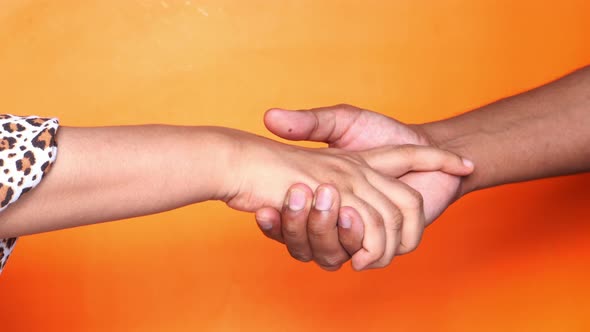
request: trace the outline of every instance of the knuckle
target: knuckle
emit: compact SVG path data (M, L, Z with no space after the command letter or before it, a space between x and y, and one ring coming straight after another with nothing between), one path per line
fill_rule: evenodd
M382 215L375 210L371 210L373 209L369 210L369 215L370 217L372 222L379 231L383 230L385 225L385 221ZM392 218L396 219L393 217L392 217Z
M377 262L374 266L377 268L384 268L390 265L393 260L393 256L389 256L389 255L386 257L384 257Z
M422 197L421 193L414 189L410 188L409 189L407 193L407 200L406 204L408 208L415 209L422 209L424 202L423 195Z
M382 252L372 251L374 252L369 252L368 256L367 254L367 259L374 264L380 261L380 260L383 256L384 253Z
M332 225L326 220L319 220L308 224L308 231L309 235L320 238L324 237L331 233L331 232L335 230L336 224Z
M396 231L401 230L403 225L403 216L400 210L396 209L394 210L393 210L392 214L388 223L388 228L392 229Z
M421 241L421 237L419 235L418 237L409 239L410 240L404 239L402 239L402 243L400 245L398 252L401 255L410 253L414 251L418 248Z
M380 262L376 262L370 265L372 266L369 266L373 269L379 269L383 268L387 266L387 264L385 264L379 261Z
M284 222L283 224L283 228L282 232L284 237L295 238L304 235L298 226L291 222Z
M394 252L390 253L385 252L381 257L380 257L374 260L370 265L371 268L382 268L386 267L390 265L394 258L395 254Z
M339 103L341 104L336 105L337 108L345 110L352 110L356 109L355 107L349 104L343 103Z
M302 262L308 262L312 260L312 258L310 254L303 252L299 250L289 249L289 254L295 259Z
M332 255L327 255L319 257L316 257L316 261L320 266L325 267L332 268L341 266L344 263L348 260L348 257L343 255L337 254L330 254Z
M353 105L348 104L344 103L342 103L335 106L336 111L342 115L344 115L352 117L353 121L356 121L361 114L362 114L364 110Z
M341 265L337 266L333 266L329 267L327 266L323 266L318 264L319 267L324 270L330 272L334 272L338 271L341 267Z
M405 245L401 248L400 249L400 254L406 254L410 253L414 251L418 248L419 243L417 242L412 242L412 243Z

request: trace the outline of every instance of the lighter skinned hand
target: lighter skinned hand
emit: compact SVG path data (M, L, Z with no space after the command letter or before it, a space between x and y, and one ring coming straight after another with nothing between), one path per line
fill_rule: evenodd
M369 150L352 152L334 148L314 149L291 146L254 135L234 130L225 130L226 134L232 136L231 141L238 142L231 165L236 165L226 179L227 189L224 200L230 207L245 211L255 211L265 206L271 206L280 210L283 206L283 198L287 191L286 207L292 211L312 211L319 215L341 206L353 208L363 222L364 232L361 249L352 255L353 265L356 269L390 264L404 234L407 239L419 239L425 220L420 194L395 178L410 171L424 171L441 170L455 174L467 174L471 171L456 154L429 147L408 145L395 147L387 146ZM313 204L309 198L309 191L293 188L287 193L293 183L304 183L316 192ZM402 233L400 216L404 216L407 226Z

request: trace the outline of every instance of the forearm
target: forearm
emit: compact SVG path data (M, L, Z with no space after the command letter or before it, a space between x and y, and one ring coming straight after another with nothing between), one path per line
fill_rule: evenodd
M203 127L153 126L85 128L62 127L58 133L59 154L55 163L40 185L0 214L0 238L16 236L151 214L206 200L222 198L222 175L219 170L227 164L231 146L226 137L215 128Z
M528 92L499 101L456 117L419 126L432 140L435 144L472 160L476 165L474 173L463 180L461 194L480 189L503 184L553 176L571 174L590 170L590 99L590 66L556 81Z

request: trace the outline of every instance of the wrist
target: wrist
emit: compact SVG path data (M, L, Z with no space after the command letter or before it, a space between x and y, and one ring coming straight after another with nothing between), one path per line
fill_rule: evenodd
M225 200L233 194L237 185L238 179L236 179L237 159L239 152L239 141L231 137L229 129L220 127L193 127L193 131L189 140L192 147L189 151L191 159L189 166L193 168L192 173L196 176L202 179L202 181L187 181L195 185L193 192L197 193L196 201L217 200ZM194 148L196 144L198 147Z
M451 119L443 120L415 125L413 126L415 130L425 137L432 146L455 153L460 156L470 160L475 163L475 169L473 173L467 176L460 177L460 183L456 200L471 192L478 189L477 182L482 170L477 161L477 157L472 151L470 143L474 140L469 134L462 131L460 127L456 127L453 123L453 118Z

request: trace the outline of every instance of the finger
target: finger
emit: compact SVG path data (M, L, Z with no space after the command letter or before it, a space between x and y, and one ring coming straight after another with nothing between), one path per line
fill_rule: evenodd
M420 193L401 181L387 179L375 172L370 171L366 174L368 182L384 194L399 210L401 214L401 223L397 221L390 221L389 225L386 219L386 227L396 229L400 235L398 236L400 240L395 249L396 254L406 254L416 249L421 241L426 222L422 197Z
M258 226L265 236L281 243L284 243L284 240L282 236L281 225L280 213L276 209L269 207L264 207L256 211L255 218Z
M474 166L472 162L457 155L451 152L428 146L408 145L403 145L394 148L386 147L374 149L360 153L370 167L380 172L390 176L400 176L411 171L441 171L453 175L464 176L473 172Z
M346 204L355 208L361 216L364 227L364 236L362 242L362 248L352 255L352 265L353 269L360 271L370 264L380 259L384 255L386 244L386 235L383 218L377 211L377 210L363 200L355 196L347 196L344 200Z
M324 142L331 144L335 144L347 131L351 127L362 112L363 111L351 105L334 105L336 106L325 107L299 111L292 111L280 109L270 109L265 113L264 120L267 129L276 135L283 138L291 140L306 140Z
M383 220L386 241L383 253L380 257L371 261L366 261L366 266L362 269L373 268L380 268L388 266L394 258L399 245L401 236L400 232L403 224L403 215L396 205L392 204L392 200L369 183L365 186L359 187L355 187L355 193L361 197L366 198L370 198L371 205L379 214ZM369 173L368 176L377 176L377 173Z
M307 227L308 239L313 253L314 261L323 268L331 271L337 269L350 258L347 252L341 245L339 241L337 224L338 214L340 207L340 196L338 191L332 185L322 184L317 189L315 195L313 204L309 216Z
M362 248L362 242L364 234L364 228L360 214L353 207L342 207L339 212L338 223L338 232L339 240L342 246L347 252L351 256Z
M295 184L289 189L281 215L282 229L283 238L288 250L292 257L300 261L307 262L313 259L312 251L308 240L307 229L307 221L313 197L313 191L307 185L301 184Z

